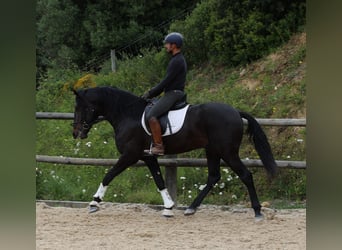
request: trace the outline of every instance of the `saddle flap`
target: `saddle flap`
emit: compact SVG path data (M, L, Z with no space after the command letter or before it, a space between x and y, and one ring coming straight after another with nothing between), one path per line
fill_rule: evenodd
M188 103L186 106L180 109L176 110L171 110L160 117L158 118L160 123L162 132L162 136L166 136L174 134L178 132L182 127L184 123L185 117L188 109L190 105ZM148 123L145 118L145 114L147 109L146 107L145 111L142 116L141 122L142 126L147 134L151 136L151 133L149 128Z

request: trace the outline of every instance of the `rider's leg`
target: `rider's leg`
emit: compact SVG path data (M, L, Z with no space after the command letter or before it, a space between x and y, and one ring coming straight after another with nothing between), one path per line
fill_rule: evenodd
M160 99L152 108L146 117L149 123L149 124L151 131L154 144L151 150L144 150L145 153L151 153L157 155L163 155L164 153L164 148L163 144L160 124L158 118L160 116L165 113L179 100L185 95L182 91L169 91L162 97Z
M153 142L153 146L151 149L151 153L155 155L164 155L164 148L162 138L160 123L156 117L153 117L148 120L149 124L152 134Z

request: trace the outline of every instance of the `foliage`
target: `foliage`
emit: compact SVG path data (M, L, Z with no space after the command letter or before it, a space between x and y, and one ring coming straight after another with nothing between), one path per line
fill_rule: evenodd
M208 61L213 61L230 66L231 65L235 66L241 64L246 64L261 57L288 40L292 34L300 29L305 23L305 1L298 1L291 3L288 1L260 1L244 0L240 1L228 0L210 0L206 1L202 1L186 19L182 21L175 22L171 25L170 30L175 30L185 34L186 40L186 54L190 65Z
M149 1L143 4L138 1L77 1L37 0L36 24L37 30L37 77L40 82L49 71L62 72L67 69L94 71L98 72L109 55L110 49L116 49L120 60L124 55L137 56L143 49L155 47L160 48L163 36L169 31L177 31L183 33L185 37L185 51L189 66L198 65L209 60L230 66L248 63L261 57L288 40L292 33L298 31L305 23L305 0L292 2L283 0L256 1L248 0L208 0L200 1L196 0L188 1Z
M36 103L37 111L48 112L73 112L75 97L70 90L98 86L114 86L140 95L163 78L170 55L160 50L162 39L166 32L175 31L183 33L185 40L184 52L189 66L186 89L189 102L194 104L212 101L227 103L260 118L285 118L305 117L306 94L305 69L306 51L305 36L293 33L301 30L305 24L305 1L269 0L245 0L161 1L153 0L142 4L138 1L94 1L38 0L36 21L37 29L37 82ZM94 125L86 140L74 140L71 135L71 128L68 122L53 120L37 120L37 154L77 157L118 158L119 154L116 149L111 126L105 122ZM98 168L89 166L75 167L37 162L36 173L37 199L90 200L108 168ZM162 202L159 194L147 169L131 167L113 181L106 195L106 201L123 202L136 202L158 204ZM282 169L278 178L271 182L267 180L263 169L251 169L260 199L274 201L281 200L306 201L306 172L301 170ZM305 160L305 128L264 127L277 160ZM225 204L250 202L246 188L229 168L222 168L222 178L203 203ZM178 169L178 201L182 204L189 204L207 181L207 168L183 168ZM253 146L244 137L240 152L240 158L258 158ZM111 63L108 59L109 49L118 48L117 72L111 72ZM205 157L203 149L185 153L179 157Z
M306 56L305 42L298 42L303 40L303 34L297 34L290 41L293 45L285 45L261 60L256 61L244 67L229 68L208 63L189 71L186 88L189 103L200 103L212 101L228 103L237 108L249 112L256 117L265 118L290 118L301 117L305 109L305 96L306 92L304 75ZM109 70L92 75L70 70L66 72L61 80L47 78L40 86L36 95L37 111L66 112L73 112L74 96L66 87L77 86L88 87L92 85L100 86L107 85L119 87L140 95L163 76L168 59L165 52L145 51L142 55L134 58L126 57L118 63L118 71L114 73ZM71 129L69 122L52 120L37 120L37 154L77 157L118 158L119 156L114 144L112 127L106 122L96 124L90 132L87 140L74 140L71 135ZM90 200L108 168L85 166L79 167L41 163L37 163L36 169L37 199ZM131 167L113 181L105 197L106 201L121 202L136 202L160 204L162 200L147 169ZM283 169L273 182L268 182L264 170L251 168L260 199L271 201L284 200L300 202L306 199L306 179L305 170ZM269 138L276 160L305 160L305 128L264 127ZM228 204L239 203L248 204L249 200L246 188L229 168L222 168L222 178L203 203L220 204ZM207 172L206 168L179 168L178 169L178 203L188 205L206 182ZM244 138L240 153L242 159L258 157L252 145ZM178 157L205 157L203 150L194 150Z
M36 7L37 64L37 76L39 81L44 78L48 70L61 70L73 68L84 70L95 70L97 71L104 58L108 58L110 50L120 48L121 52L137 55L139 50L148 47L160 46L163 36L167 31L170 22L176 17L181 18L183 13L188 12L197 0L185 1L178 0L172 1L167 1L153 0L144 2L131 0L127 1L104 1L54 0L38 0ZM128 47L122 50L129 43L134 43L134 48Z

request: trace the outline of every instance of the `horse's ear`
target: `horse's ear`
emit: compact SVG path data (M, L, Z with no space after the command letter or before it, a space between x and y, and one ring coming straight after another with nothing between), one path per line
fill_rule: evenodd
M85 104L91 106L92 104L86 99L84 95L79 93L79 92L74 89L72 89L73 92L76 96L77 97L81 99ZM86 90L85 88L84 93L86 93L87 89Z

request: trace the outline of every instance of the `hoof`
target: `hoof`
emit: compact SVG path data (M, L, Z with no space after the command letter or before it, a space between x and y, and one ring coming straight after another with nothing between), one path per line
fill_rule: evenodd
M196 210L196 209L191 208L187 208L184 213L185 216L191 215L195 214Z
M255 218L255 222L259 222L264 220L264 215L262 214L258 215L256 215Z
M174 217L174 212L173 214L172 208L170 209L164 209L162 213L163 216L166 217Z
M100 208L99 202L95 201L91 201L89 205L89 213L93 213L98 211Z
M89 208L89 213L93 213L99 211L100 209L98 206L94 205L90 205Z

